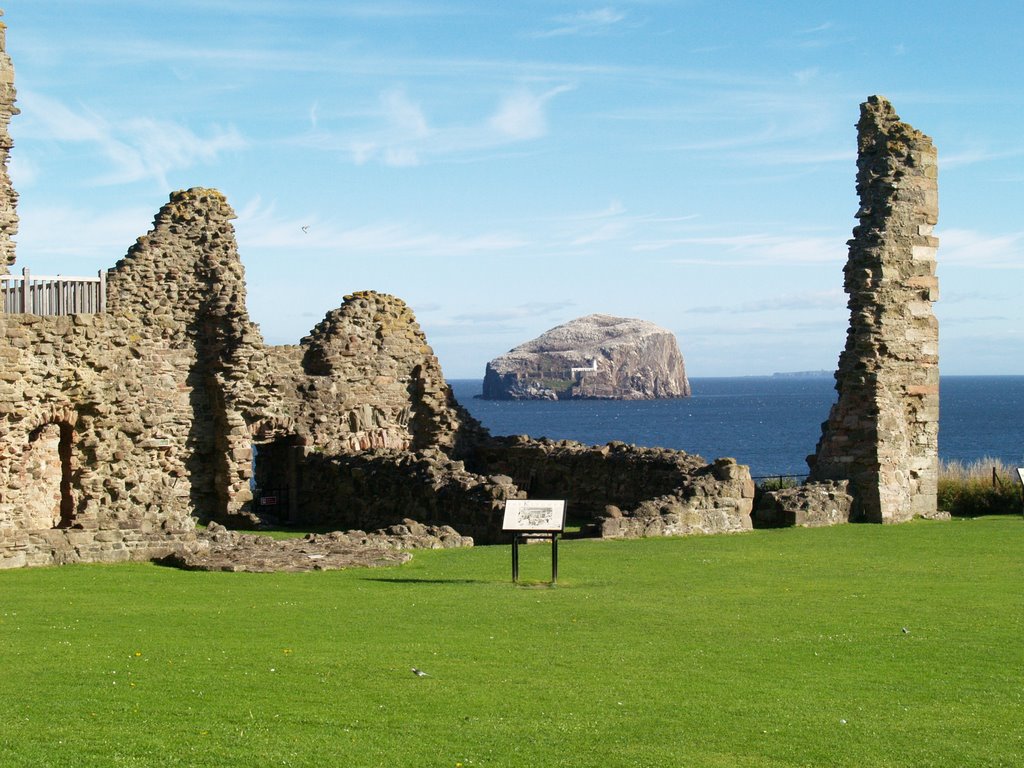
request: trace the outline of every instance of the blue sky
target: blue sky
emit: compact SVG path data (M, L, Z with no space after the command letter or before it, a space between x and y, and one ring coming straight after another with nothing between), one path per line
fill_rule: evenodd
M22 114L13 119L12 177L19 194L18 264L39 273L90 274L121 259L173 190L199 185L220 188L237 212L236 231L248 282L249 311L269 343L295 343L348 293L367 288L398 295L412 307L449 378L481 378L486 361L562 322L594 312L644 318L675 331L692 377L835 368L848 321L841 271L855 218L855 128L860 101L877 92L891 99L902 118L934 138L940 156L940 360L944 374L1024 374L1024 56L1024 4L997 2L726 2L635 0L608 3L456 0L8 0L2 3Z

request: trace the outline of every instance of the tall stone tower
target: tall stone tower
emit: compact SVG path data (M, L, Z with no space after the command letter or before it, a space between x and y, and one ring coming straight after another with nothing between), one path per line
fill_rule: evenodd
M13 188L8 172L8 163L12 142L7 130L12 116L18 113L15 103L14 70L11 60L6 52L6 25L0 21L0 274L8 274L10 265L15 262L15 244L12 238L17 232L18 220L16 209L17 195ZM0 9L0 18L4 14Z
M873 95L862 105L858 129L857 190L861 201L844 271L850 318L846 346L840 357L836 376L838 399L824 425L815 456L809 457L812 480L849 480L854 502L854 519L888 523L901 522L936 510L938 466L938 416L939 400L938 325L931 306L939 298L936 271L937 238L932 235L938 212L937 153L929 137L902 122L886 99Z

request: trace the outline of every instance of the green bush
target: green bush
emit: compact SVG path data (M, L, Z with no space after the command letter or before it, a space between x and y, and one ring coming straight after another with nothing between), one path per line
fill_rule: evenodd
M973 463L950 462L941 464L938 485L938 508L958 517L972 517L994 514L1022 514L1022 489L1015 470L996 459L982 459Z

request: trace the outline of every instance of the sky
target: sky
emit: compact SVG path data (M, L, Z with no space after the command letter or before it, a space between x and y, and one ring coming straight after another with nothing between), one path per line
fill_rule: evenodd
M221 189L238 215L234 223L248 285L248 310L269 344L294 344L351 292L369 289L396 295L410 305L449 378L482 378L487 361L561 323L593 312L646 319L675 332L691 378L835 369L849 323L841 274L857 208L855 154L859 104L874 93L890 98L901 118L933 138L939 153L940 368L943 374L1024 374L1024 55L1024 3L990 2L627 0L597 3L523 0L1 0L21 113L13 118L11 176L19 197L18 264L40 274L92 275L123 257L173 191L198 186Z

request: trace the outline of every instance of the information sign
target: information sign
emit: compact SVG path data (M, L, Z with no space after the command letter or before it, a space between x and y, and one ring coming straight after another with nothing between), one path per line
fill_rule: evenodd
M503 522L503 530L510 531L545 533L563 532L565 523L565 500L520 500L506 500Z
M519 563L519 544L522 539L537 539L546 538L551 540L552 568L551 585L557 584L558 562L558 538L565 526L565 500L506 500L503 521L503 530L513 532L512 555L512 581L518 583Z

